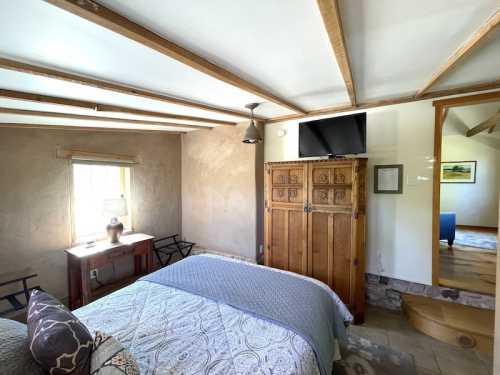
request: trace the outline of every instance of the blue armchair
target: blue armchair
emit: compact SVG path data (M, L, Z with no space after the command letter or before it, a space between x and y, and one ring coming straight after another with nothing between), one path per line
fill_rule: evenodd
M456 214L452 212L444 212L440 214L440 240L447 240L449 246L452 246L455 239L456 219Z

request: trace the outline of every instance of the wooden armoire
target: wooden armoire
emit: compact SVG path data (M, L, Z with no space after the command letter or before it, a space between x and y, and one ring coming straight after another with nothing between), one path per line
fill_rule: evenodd
M265 265L302 274L318 279L329 285L349 308L357 323L364 321L364 275L366 183L366 158L283 162L266 163L265 170L266 175L265 220Z

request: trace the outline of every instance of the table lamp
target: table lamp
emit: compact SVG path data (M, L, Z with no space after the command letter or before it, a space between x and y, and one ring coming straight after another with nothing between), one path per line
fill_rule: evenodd
M118 243L124 228L123 224L119 221L119 217L128 216L127 203L126 199L123 196L119 198L107 199L103 199L103 208L102 206L103 215L107 215L111 217L110 223L106 226L108 237L111 243Z

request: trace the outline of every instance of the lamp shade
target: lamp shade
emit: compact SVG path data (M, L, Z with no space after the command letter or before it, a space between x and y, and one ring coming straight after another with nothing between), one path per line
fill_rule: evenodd
M262 138L259 131L255 125L255 122L252 120L247 128L243 139L243 143L248 143L253 144L262 142Z
M122 217L128 215L127 202L125 198L121 197L122 198L104 199L103 202L102 209L103 215L108 215L112 217Z

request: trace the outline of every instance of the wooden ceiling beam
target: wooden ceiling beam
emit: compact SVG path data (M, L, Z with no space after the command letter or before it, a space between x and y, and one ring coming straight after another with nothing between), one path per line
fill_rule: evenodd
M55 112L17 109L0 107L0 114L6 114L30 116L54 118L60 118L76 120L98 121L105 122L120 123L144 125L166 126L186 130L196 129L207 130L213 129L212 127L196 125L182 124L166 122L143 120L129 119L109 117L95 116Z
M101 103L64 98L18 91L12 90L0 89L0 97L17 100L27 101L41 103L75 107L88 109L100 112L111 112L163 118L167 119L191 121L215 125L228 125L233 126L237 124L236 122L232 122L206 118L191 116L168 113L144 110L137 109L123 106L105 104Z
M496 126L497 122L500 121L500 111L488 119L484 121L472 128L467 131L466 134L467 137L471 137L484 131L490 129L495 126Z
M250 119L251 116L249 112L228 109L171 96L165 94L161 94L119 83L107 81L77 74L70 73L55 69L27 63L15 60L0 57L0 69L2 69L50 78L91 87L144 98L187 107L199 109L216 113Z
M324 25L326 30L336 59L336 63L339 67L349 95L351 105L356 105L356 93L355 86L350 65L350 62L345 40L340 12L338 2L338 0L317 0L320 12L322 16Z
M62 130L92 132L119 133L131 133L148 134L153 133L157 134L159 133L163 133L171 135L175 135L186 134L185 132L165 130L137 129L110 128L98 127L73 126L63 125L32 124L30 123L20 123L0 122L0 128L28 129Z
M497 125L498 124L495 124L489 128L488 133L489 134L493 133L493 132L495 129Z
M436 71L428 82L417 93L417 97L422 95L428 91L431 86L432 86L441 78L452 69L468 55L469 55L478 44L485 39L487 35L497 27L500 22L500 9L497 9L495 13L493 13L479 29L475 31L471 37L456 50L440 68Z
M86 0L44 0L47 2L82 18L108 29L165 55L177 61L214 78L265 99L294 112L305 113L304 110L288 101L275 95L263 88L256 85L190 51L155 33L117 13L101 5L94 1Z
M288 115L275 117L267 120L264 124L270 124L285 121L302 119L315 116L328 115L358 110L362 110L379 107L425 100L448 96L464 94L490 90L495 90L500 89L500 80L496 80L496 81L449 89L430 92L418 97L414 95L400 97L396 98L377 100L368 101L364 103L360 103L355 106L348 106L330 107L308 112L306 115ZM489 97L494 98L495 94L498 96L498 92L494 93L481 95L485 95L484 101L492 101L496 99L488 99ZM452 101L459 98L451 98L450 101Z

